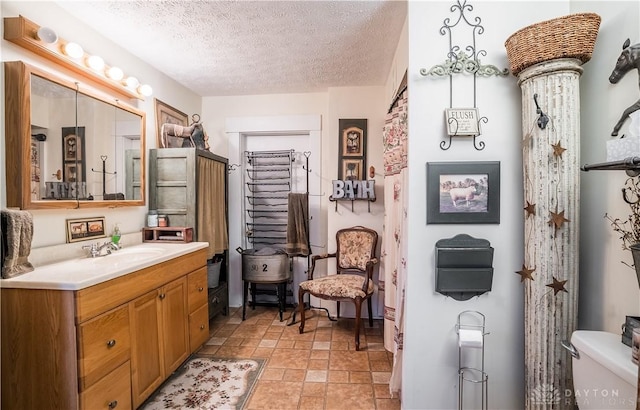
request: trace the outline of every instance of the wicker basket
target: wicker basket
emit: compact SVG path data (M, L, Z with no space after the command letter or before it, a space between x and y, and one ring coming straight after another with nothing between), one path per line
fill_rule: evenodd
M559 58L575 58L584 63L590 60L601 20L600 16L594 13L578 13L537 23L519 30L513 34L506 40L505 44L512 74L517 75L524 69L538 63Z

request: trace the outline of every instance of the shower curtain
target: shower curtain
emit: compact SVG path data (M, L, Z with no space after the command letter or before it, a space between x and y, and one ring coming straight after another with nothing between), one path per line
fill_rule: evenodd
M384 348L394 354L394 362L389 386L392 396L399 396L401 385L403 350L405 284L407 265L407 207L408 191L407 147L408 143L407 124L407 92L406 87L401 93L396 104L387 115L383 131L384 145L384 168L385 172L384 185L385 198L384 202L385 208L380 273L380 286L384 292Z

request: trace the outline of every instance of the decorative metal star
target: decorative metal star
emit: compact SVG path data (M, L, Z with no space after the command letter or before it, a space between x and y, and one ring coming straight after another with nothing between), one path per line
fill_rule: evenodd
M561 157L563 152L567 150L561 146L560 140L557 140L559 141L555 144L551 144L553 148L554 152L554 157Z
M535 216L536 215L535 204L531 204L528 200L527 202L527 206L523 209L527 212L527 217L534 215L532 216Z
M536 269L535 267L532 269L527 268L523 263L522 268L522 270L515 272L521 276L521 284L525 279L534 280L532 276L532 274Z
M555 213L551 211L550 210L551 218L548 222L548 225L553 225L555 230L561 228L565 221L566 222L570 222L570 220L564 217L564 211L558 213L557 205L556 207L556 211Z
M554 277L552 277L553 283L550 284L546 284L546 286L552 288L554 291L554 297L558 292L563 291L567 293L569 292L565 289L565 285L567 281L568 280L559 281Z

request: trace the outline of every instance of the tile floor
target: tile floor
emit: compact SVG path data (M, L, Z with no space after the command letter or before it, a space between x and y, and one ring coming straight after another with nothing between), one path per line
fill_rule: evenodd
M289 326L292 311L289 307L280 323L277 307L257 307L253 310L247 308L246 320L242 322L242 313L240 308L231 309L229 316L217 315L210 323L210 340L202 347L201 352L222 357L258 357L267 359L261 375L245 407L246 410L269 409L350 409L400 409L400 400L390 396L388 385L394 356L383 348L382 320L374 320L374 327L370 328L367 321L360 337L361 351L355 351L353 319L343 318L336 322L330 321L323 310L306 311L305 332L299 335L299 314L296 324Z

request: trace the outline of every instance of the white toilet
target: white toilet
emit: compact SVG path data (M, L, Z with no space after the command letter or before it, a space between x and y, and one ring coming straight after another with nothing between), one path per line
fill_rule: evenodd
M572 359L573 368L574 390L576 403L581 410L588 409L636 409L638 368L631 360L631 348L622 343L620 335L599 331L574 331L571 338L571 343L577 351L579 356Z

